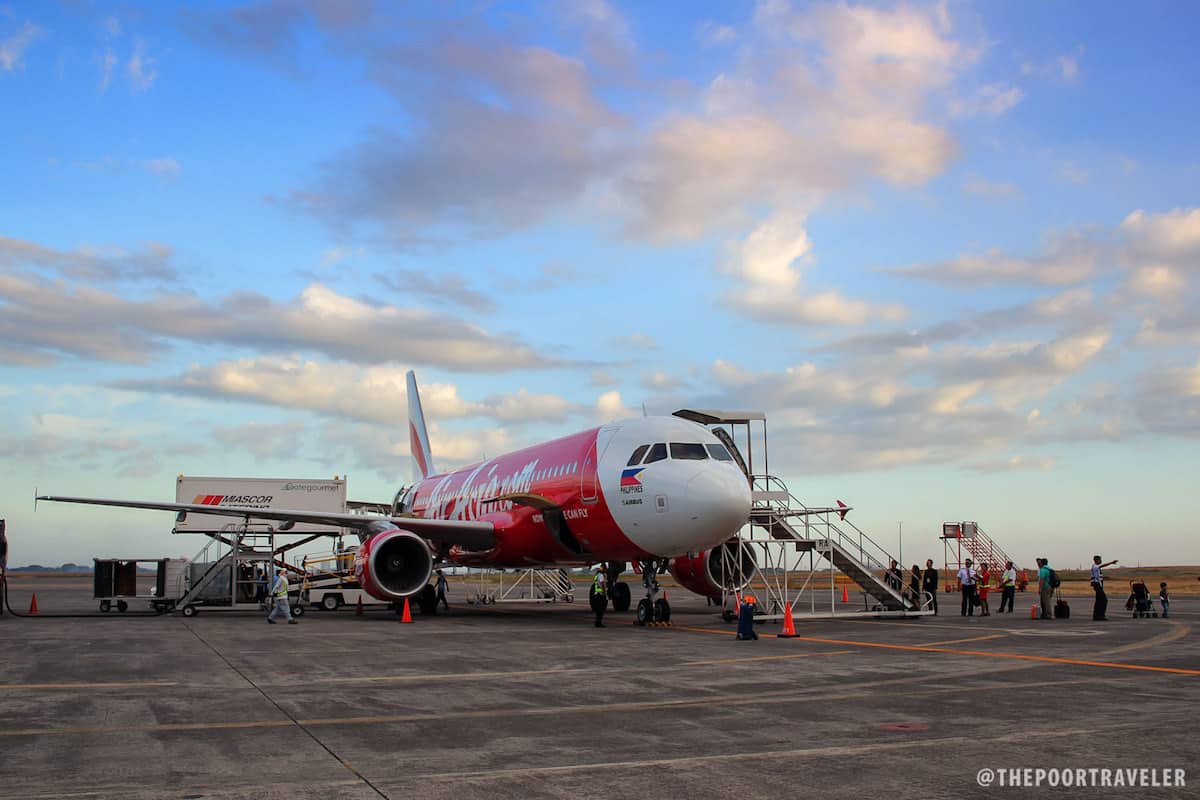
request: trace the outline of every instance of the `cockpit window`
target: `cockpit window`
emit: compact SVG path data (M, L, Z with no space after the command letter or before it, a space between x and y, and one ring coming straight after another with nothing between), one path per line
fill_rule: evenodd
M640 463L644 455L650 446L648 445L640 445L634 452L628 461L626 466L634 466Z
M722 461L731 461L734 459L723 444L708 444L706 447L709 453L714 459Z
M670 448L671 458L679 460L704 460L708 458L704 445L697 443L671 443Z
M649 451L644 461L645 465L658 461L663 460L667 458L667 447L665 443L657 443L650 447Z

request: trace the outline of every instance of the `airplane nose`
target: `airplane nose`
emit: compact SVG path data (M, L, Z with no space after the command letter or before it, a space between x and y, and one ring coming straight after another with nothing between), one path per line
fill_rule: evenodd
M689 516L695 531L707 534L713 546L728 539L748 522L751 503L750 489L744 475L739 471L727 468L723 465L712 465L693 477L687 484L687 496Z

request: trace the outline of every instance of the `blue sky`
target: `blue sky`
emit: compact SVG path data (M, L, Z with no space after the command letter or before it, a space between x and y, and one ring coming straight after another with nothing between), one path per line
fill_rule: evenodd
M1200 171L1196 8L1184 3L662 3L446 4L425 12L387 3L274 0L194 5L0 3L0 401L0 513L8 518L15 562L56 563L99 556L189 555L199 543L169 537L170 515L43 507L32 514L33 491L169 499L175 475L349 476L354 499L388 499L408 474L403 372L418 370L437 464L446 467L630 414L688 407L761 408L771 421L771 466L806 503L852 502L859 526L889 542L903 521L906 555L940 557L940 522L974 518L1024 561L1042 553L1071 566L1099 551L1128 563L1200 563L1194 478L1200 420Z

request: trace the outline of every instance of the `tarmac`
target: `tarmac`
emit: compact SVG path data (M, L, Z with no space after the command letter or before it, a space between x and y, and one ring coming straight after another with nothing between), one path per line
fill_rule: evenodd
M406 625L388 610L307 612L299 625L267 625L262 614L200 612L196 617L139 615L146 601L134 601L128 614L97 614L88 579L10 579L11 607L24 612L36 590L40 617L0 619L0 798L422 798L842 798L1016 797L1032 790L979 784L980 771L1048 768L1185 770L1186 785L1157 788L1044 787L1033 794L1057 797L1200 797L1200 740L1196 735L1196 702L1200 697L1200 614L1177 602L1171 619L1131 619L1114 595L1107 623L1090 621L1090 598L1075 598L1073 620L1031 621L1029 594L1019 595L1018 614L964 619L950 596L943 596L942 616L907 620L797 620L797 639L775 638L779 624L759 625L761 639L743 643L702 599L672 589L673 626L637 628L630 613L607 615L605 629L593 628L586 604L465 606Z

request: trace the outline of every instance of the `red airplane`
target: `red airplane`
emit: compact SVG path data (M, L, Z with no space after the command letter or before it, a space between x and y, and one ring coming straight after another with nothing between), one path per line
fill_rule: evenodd
M299 521L357 529L361 538L354 567L362 588L378 600L398 602L427 590L435 564L494 567L605 565L614 609L627 611L631 602L629 585L616 579L630 561L640 570L647 596L638 603L638 622L669 619L670 609L654 577L669 569L684 587L710 597L746 584L756 569L733 537L749 520L751 497L748 480L725 445L704 426L676 417L643 417L619 421L503 455L444 474L435 473L414 373L407 373L410 442L417 482L397 493L390 515L385 516L42 495L39 500L164 510L284 521L281 531Z

